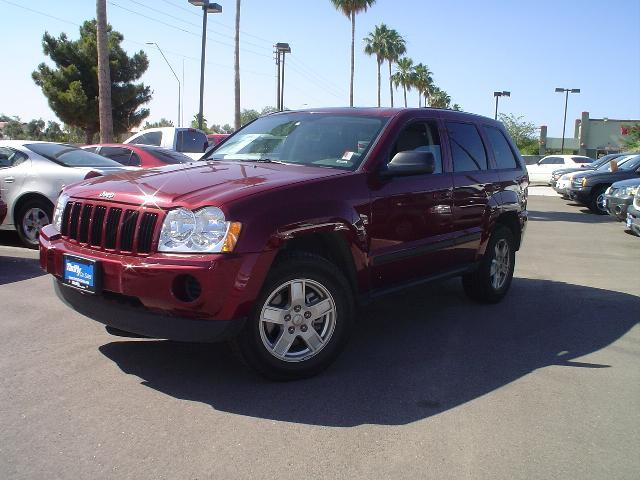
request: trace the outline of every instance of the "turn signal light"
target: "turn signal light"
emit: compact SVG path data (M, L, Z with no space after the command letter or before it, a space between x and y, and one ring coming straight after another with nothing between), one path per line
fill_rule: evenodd
M222 248L222 252L232 252L234 249L238 240L240 232L242 227L240 222L230 222L227 234Z

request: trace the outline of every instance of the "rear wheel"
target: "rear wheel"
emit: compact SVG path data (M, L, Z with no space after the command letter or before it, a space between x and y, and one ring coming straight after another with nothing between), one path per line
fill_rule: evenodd
M36 199L29 201L19 209L15 221L16 228L18 235L23 243L30 248L38 248L40 230L51 222L52 214L52 206L43 200Z
M515 243L513 235L509 228L499 225L495 230L488 244L484 255L477 270L464 276L462 281L465 292L470 298L481 303L497 303L506 295L512 280L515 264Z
M597 214L604 215L608 214L605 204L605 191L607 190L607 186L600 186L595 188L591 195L590 200L588 206L591 211Z
M354 307L351 288L339 269L325 258L300 252L278 262L270 273L252 313L241 333L234 341L236 348L245 362L262 375L275 380L291 380L313 376L326 368L335 360L345 344L351 327Z

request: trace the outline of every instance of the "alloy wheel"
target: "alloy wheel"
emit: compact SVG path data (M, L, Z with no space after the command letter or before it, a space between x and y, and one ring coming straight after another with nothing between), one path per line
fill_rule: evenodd
M25 238L30 242L34 244L37 243L40 230L45 226L49 224L50 220L48 214L42 208L34 207L27 210L22 220L22 228Z
M511 261L509 246L509 244L506 239L502 238L496 244L494 248L494 257L491 262L490 273L490 279L493 290L498 290L503 287L508 277Z

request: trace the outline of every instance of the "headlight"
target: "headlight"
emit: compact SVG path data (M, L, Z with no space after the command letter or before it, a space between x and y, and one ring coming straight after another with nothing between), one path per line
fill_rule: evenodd
M587 182L587 178L585 177L583 177L581 181L581 186L584 187L585 187Z
M194 212L185 208L180 208L169 211L163 223L160 236L158 251L165 252L198 253L216 253L233 251L241 229L241 224L237 222L227 222L223 213L218 207L205 207Z
M628 187L624 187L618 190L618 196L634 196L638 191L639 187L637 186L632 186Z
M61 226L63 213L69 199L68 195L64 193L61 193L57 201L53 217L53 224L60 233L61 230Z

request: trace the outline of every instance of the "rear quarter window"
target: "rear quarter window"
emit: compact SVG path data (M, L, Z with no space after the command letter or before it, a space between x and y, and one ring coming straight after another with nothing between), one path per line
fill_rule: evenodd
M518 167L518 163L514 154L507 140L502 132L495 127L485 126L484 129L489 141L490 147L493 153L497 169L513 169Z

